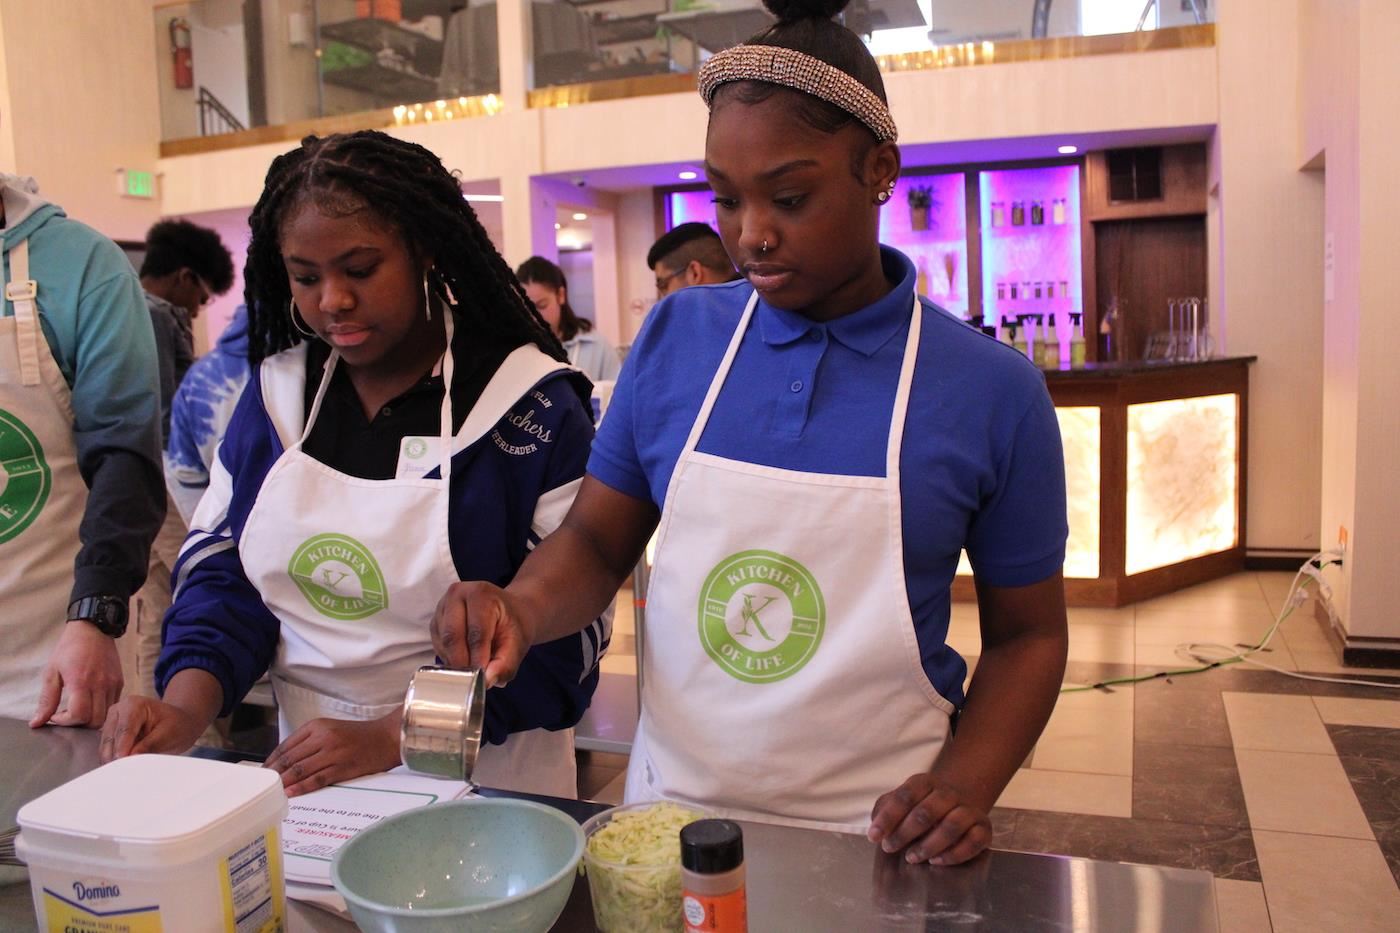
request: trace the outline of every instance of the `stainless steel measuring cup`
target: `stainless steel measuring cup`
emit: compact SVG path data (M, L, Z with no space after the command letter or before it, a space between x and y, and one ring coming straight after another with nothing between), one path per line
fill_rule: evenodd
M405 697L401 730L401 760L411 771L470 782L481 743L484 718L485 680L482 670L459 670L434 666L423 666L414 674Z

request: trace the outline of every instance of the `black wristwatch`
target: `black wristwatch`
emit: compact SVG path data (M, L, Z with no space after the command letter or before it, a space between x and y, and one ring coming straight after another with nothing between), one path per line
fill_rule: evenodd
M107 596L89 596L73 602L68 608L68 621L82 620L91 623L103 633L113 638L120 638L126 630L128 622L128 600Z

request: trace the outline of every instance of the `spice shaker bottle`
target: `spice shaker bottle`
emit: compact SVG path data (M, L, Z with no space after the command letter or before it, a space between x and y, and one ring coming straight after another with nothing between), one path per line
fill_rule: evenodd
M747 933L746 880L741 827L733 821L720 819L702 819L684 826L680 832L682 877L682 903L686 933Z

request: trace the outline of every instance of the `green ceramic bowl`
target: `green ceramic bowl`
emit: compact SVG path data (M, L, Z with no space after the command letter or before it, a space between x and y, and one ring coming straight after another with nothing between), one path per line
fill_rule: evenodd
M336 853L330 877L360 928L368 933L428 933L470 931L478 933L545 933L554 924L569 898L585 843L581 828L569 815L544 805L523 800L479 799L431 805L392 816L361 832Z

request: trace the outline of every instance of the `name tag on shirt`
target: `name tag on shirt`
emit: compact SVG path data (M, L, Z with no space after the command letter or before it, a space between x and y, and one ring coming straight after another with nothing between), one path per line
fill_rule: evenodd
M423 478L428 472L438 467L441 461L441 438L436 436L420 436L410 435L402 438L397 463L395 479L399 480Z

